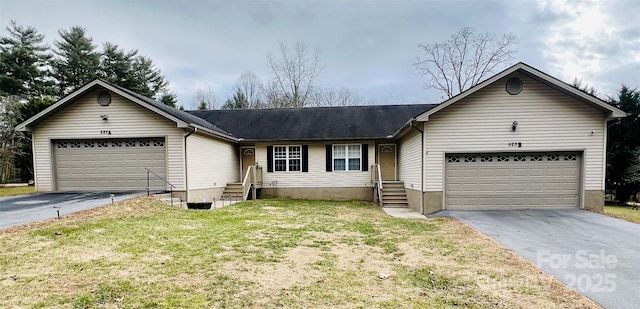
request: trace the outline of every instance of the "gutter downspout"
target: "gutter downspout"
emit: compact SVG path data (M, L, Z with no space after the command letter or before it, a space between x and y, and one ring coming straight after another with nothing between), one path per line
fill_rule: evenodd
M411 120L410 127L420 132L421 136L421 147L420 151L421 165L421 169L420 190L421 194L420 199L420 214L424 214L424 130L419 129L419 128L414 125L416 121L415 118Z
M198 131L198 127L193 127L193 130L185 135L184 138L184 165L185 185L185 196L186 202L189 202L189 198L188 179L188 170L187 149L187 138Z

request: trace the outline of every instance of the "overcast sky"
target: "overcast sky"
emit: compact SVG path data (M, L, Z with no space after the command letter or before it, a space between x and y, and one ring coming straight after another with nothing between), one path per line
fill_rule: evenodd
M271 78L265 57L269 51L277 51L279 42L305 41L311 48L319 50L322 69L319 82L322 87L351 88L368 101L395 103L432 103L442 101L439 93L422 89L423 82L413 65L420 52L417 43L443 41L463 27L475 27L478 31L498 34L513 33L518 41L514 62L522 61L569 83L577 77L594 86L601 95L614 94L623 82L632 87L640 86L640 1L497 1L204 1L141 1L116 1L0 0L0 21L3 36L11 18L20 24L36 27L50 45L58 38L57 30L77 25L85 27L95 43L112 42L126 49L138 49L140 54L151 57L169 81L171 90L178 94L179 104L191 107L196 89L213 89L220 105L231 96L235 81L243 71L254 71L264 83Z

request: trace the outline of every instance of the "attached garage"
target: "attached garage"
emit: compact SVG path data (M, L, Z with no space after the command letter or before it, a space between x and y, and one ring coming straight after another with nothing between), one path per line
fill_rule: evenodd
M167 168L165 141L164 136L154 138L102 139L53 140L55 178L56 190L63 191L113 190L147 190L147 168L162 178L166 178ZM153 175L150 179L150 188L154 190L165 190L166 186L164 182Z
M581 154L576 152L549 152L545 153L495 153L473 154L447 154L445 168L445 189L446 209L454 210L517 209L560 208L579 207L581 176Z

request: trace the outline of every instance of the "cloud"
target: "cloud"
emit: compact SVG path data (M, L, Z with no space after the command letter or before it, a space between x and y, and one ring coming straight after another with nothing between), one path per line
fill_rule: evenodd
M171 90L179 94L179 104L189 105L197 88L212 88L221 102L231 96L236 78L244 71L254 71L265 83L271 76L266 64L266 52L277 50L279 41L304 40L309 46L320 50L320 60L323 70L318 82L324 87L350 88L366 99L382 101L386 98L401 98L408 102L438 102L442 98L438 92L423 90L423 81L412 64L420 53L416 43L443 41L464 26L474 27L479 31L497 34L512 33L519 39L517 61L524 61L568 82L579 76L601 91L618 88L620 79L632 86L640 83L636 68L640 58L640 22L637 16L640 5L630 1L585 2L533 1L225 1L64 1L31 1L1 0L0 21L15 19L21 24L33 26L46 35L50 45L58 37L57 30L76 25L85 26L96 43L109 41L127 49L139 49L140 54L150 57L170 81Z
M604 1L563 2L555 1L540 2L540 11L546 12L555 17L547 26L547 35L544 41L543 55L551 69L551 74L555 74L565 81L571 81L575 78L582 79L602 92L610 92L614 86L611 72L617 72L616 76L628 79L628 83L638 83L640 74L634 74L631 67L637 67L640 59L637 52L640 48L640 38L638 28L637 16L633 16L628 13L633 11L631 7L639 7L637 3L625 2L623 6L619 6L620 2Z

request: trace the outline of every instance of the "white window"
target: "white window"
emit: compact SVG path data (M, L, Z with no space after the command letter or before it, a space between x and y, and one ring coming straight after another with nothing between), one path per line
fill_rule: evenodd
M273 149L274 167L274 171L301 171L302 163L302 153L301 146L274 146Z
M354 144L352 145L333 145L333 171L361 171L361 144Z

